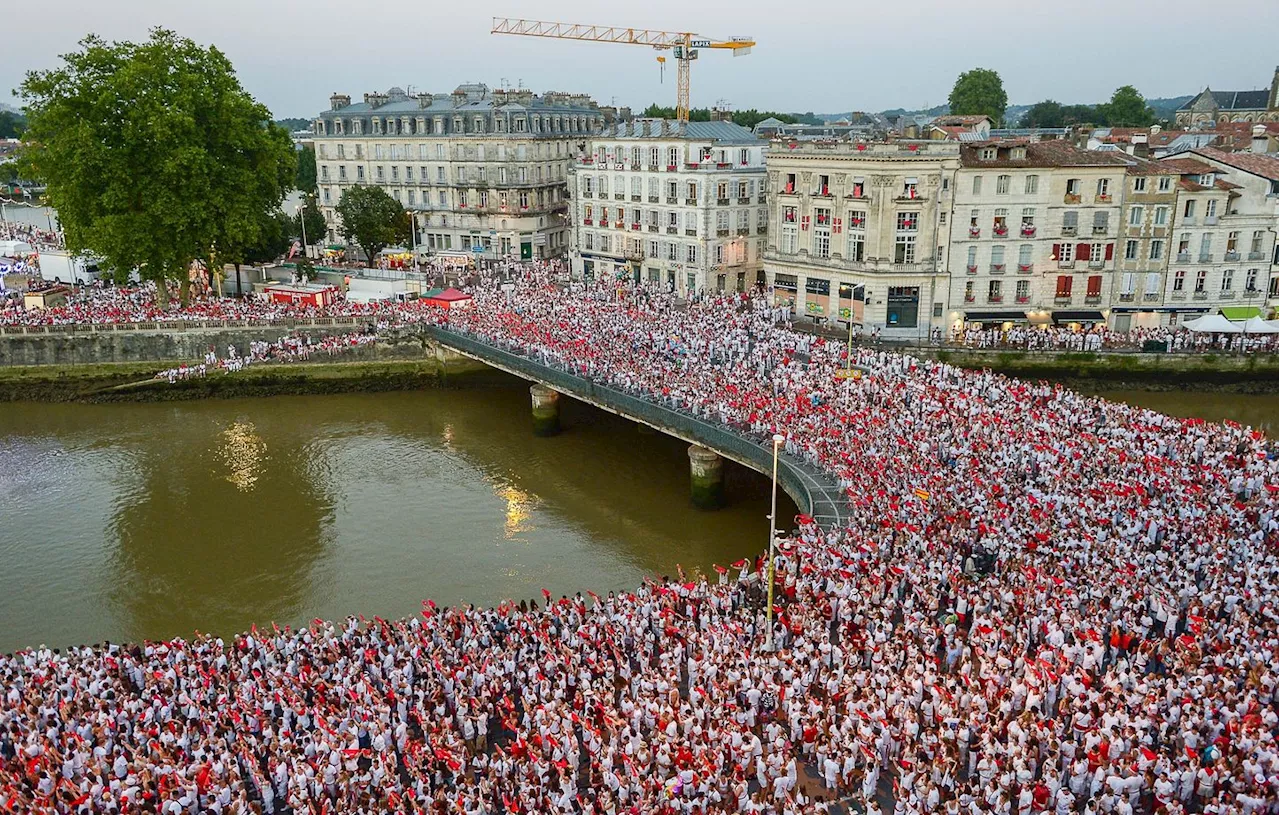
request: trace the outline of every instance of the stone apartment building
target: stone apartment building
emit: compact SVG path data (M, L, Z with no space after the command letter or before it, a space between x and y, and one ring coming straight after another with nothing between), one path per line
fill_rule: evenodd
M328 109L313 120L320 207L328 224L328 242L342 243L335 208L345 191L355 185L377 185L399 200L414 217L416 242L423 251L468 252L480 257L518 256L524 258L549 257L565 253L568 241L566 180L571 162L582 152L587 139L604 128L606 116L587 96L550 92L537 96L526 90L491 90L484 84L465 84L448 94L408 94L399 88L364 95L364 102L353 103L348 95L333 94Z
M950 262L948 328L974 324L999 325L1028 322L1042 324L1088 324L1104 322L1115 283L1121 207L1126 169L1123 156L1079 150L1063 141L1012 141L962 146L949 232Z
M685 296L702 291L744 291L756 284L761 265L767 227L764 144L747 129L728 121L678 123L670 120L638 119L595 133L570 170L571 272L578 279L622 275L636 282L658 283Z
M1177 169L1164 163L1140 158L1131 158L1125 170L1120 252L1113 289L1110 294L1111 326L1118 330L1154 327L1169 319L1168 314L1177 315L1164 309L1165 275L1168 269L1180 178Z
M1173 224L1173 242L1165 291L1166 306L1179 312L1206 313L1220 310L1229 316L1242 317L1275 308L1277 301L1276 205L1280 184L1276 157L1252 153L1229 153L1209 148L1202 148L1163 159L1159 162L1179 173L1177 204Z
M764 258L765 281L773 288L775 303L791 306L796 314L820 323L847 325L850 320L867 328L880 328L886 336L925 337L933 326L941 327L947 299L948 229L952 190L961 161L958 143L922 140L881 143L773 140L768 149L768 242Z

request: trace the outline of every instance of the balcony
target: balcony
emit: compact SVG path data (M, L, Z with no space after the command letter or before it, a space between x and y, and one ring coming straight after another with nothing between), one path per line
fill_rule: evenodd
M695 229L685 229L685 236L697 236L697 230Z
M659 231L659 227L655 224L650 224L646 230L651 233L656 233Z
M989 295L986 302L996 304L1003 303L1003 295Z
M1212 262L1212 255L1208 253L1203 253L1199 255L1198 262L1203 264Z
M626 193L615 193L613 197L616 200L626 200Z
M767 233L767 226L757 226L756 232L760 235L763 235Z
M783 190L779 191L779 195L796 195L796 193L793 186L786 186Z
M996 237L1007 237L1008 233L1008 228L1001 226L993 227L993 235Z
M976 298L974 294L966 294L963 300L967 303L975 302Z
M976 275L978 267L975 265L967 265L966 270L967 274Z
M990 264L990 274L1004 274L1006 269L1005 264Z
M1182 219L1181 224L1184 226L1193 226L1197 224L1197 220L1195 216L1191 215L1185 215Z
M1092 228L1092 234L1097 235L1103 235L1107 234L1108 230L1108 226L1104 224L1099 225L1094 225Z
M1088 268L1095 270L1103 269L1105 265L1105 260L1090 260L1088 264Z
M969 229L969 238L980 238L981 234L980 228L972 225Z
M1253 261L1259 261L1263 260L1264 256L1263 252L1256 252L1252 251L1248 253L1248 260Z
M676 197L672 197L668 196L665 200L666 200L666 204L670 205L674 205L678 204L678 200Z
M606 200L610 197L607 192L599 192L597 195L598 198L602 200Z
M696 198L687 198L683 200L686 206L696 206L697 202Z
M647 198L648 203L659 203L659 196L650 195Z
M1189 252L1178 252L1176 255L1176 261L1180 263L1185 263L1190 262L1190 256Z
M666 234L677 234L679 230L678 231L678 227L672 226L668 226L666 229Z
M583 224L589 226L593 226L595 222L591 219L584 219Z
M1224 261L1240 261L1240 253L1237 251L1227 251L1224 256Z
M678 170L678 165L666 165L666 172L674 172Z
M1087 295L1085 298L1085 303L1091 305L1101 304L1102 299L1101 295Z
M746 205L751 203L750 197L738 197L737 201L739 205Z
M639 202L642 200L642 196L633 194L632 196L631 194L630 200L634 202Z
M638 231L642 228L640 223L632 223L629 228L633 231Z
M1071 295L1067 295L1057 294L1054 299L1054 304L1059 306L1066 305L1070 305L1072 301Z
M1146 292L1143 296L1144 302L1157 302L1160 298L1160 294L1157 292Z
M1017 265L1017 272L1020 274L1028 274L1032 271L1033 265L1031 264L1021 264L1021 263Z
M718 237L726 237L730 235L730 230L726 228L722 229L717 229L716 233Z
M1078 194L1066 193L1063 199L1064 204L1080 204L1081 200L1081 196Z
M1176 301L1183 301L1187 299L1186 293L1182 291L1175 291L1170 295L1170 299Z
M728 206L731 200L727 198L717 198L717 206Z
M1218 216L1214 215L1206 215L1204 221L1205 225L1217 225L1219 221Z
M1113 201L1113 196L1109 194L1099 194L1095 196L1095 203L1108 204Z
M1121 293L1118 298L1120 302L1133 302L1135 299L1135 294L1131 292L1127 293Z
M1036 227L1033 225L1023 225L1020 230L1021 237L1030 238L1035 236L1036 232Z
M1015 297L1015 302L1019 304L1025 304L1030 301L1030 297L1025 295Z
M1194 300L1208 300L1208 291L1195 291L1192 296Z
M1064 224L1061 230L1061 234L1065 236L1075 236L1077 233L1077 226L1069 226Z
M1075 260L1058 260L1058 269L1075 269Z

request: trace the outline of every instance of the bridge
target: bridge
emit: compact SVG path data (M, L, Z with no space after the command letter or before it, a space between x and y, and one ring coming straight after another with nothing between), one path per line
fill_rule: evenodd
M502 348L471 334L438 326L427 326L422 329L438 344L455 352L533 382L535 423L549 420L556 393L564 394L695 445L690 452L696 501L700 468L718 467L719 462L709 462L706 450L770 477L773 466L773 444L756 442L726 427L710 423L645 398L613 388L540 362L516 347ZM783 451L778 459L778 483L802 511L824 525L845 523L850 518L849 505L845 493L831 476Z

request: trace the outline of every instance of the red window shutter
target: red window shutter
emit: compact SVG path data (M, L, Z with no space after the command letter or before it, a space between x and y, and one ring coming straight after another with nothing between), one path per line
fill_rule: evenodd
M1060 251L1062 244L1054 243L1052 246L1052 259L1056 261L1060 259Z
M1087 286L1087 295L1091 297L1100 296L1102 285L1102 276L1098 275L1088 277Z
M1114 253L1114 243L1107 243L1105 249L1105 256L1106 260L1112 260Z
M1079 243L1076 248L1075 256L1077 260L1089 260L1091 256L1090 253L1090 243Z

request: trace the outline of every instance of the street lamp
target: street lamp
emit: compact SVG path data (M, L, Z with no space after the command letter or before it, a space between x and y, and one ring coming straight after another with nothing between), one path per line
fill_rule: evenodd
M773 465L771 511L769 516L770 526L768 565L766 650L772 652L774 648L773 637L773 625L774 565L776 545L777 478L779 449L785 438L779 434L774 434L772 438L773 444Z

